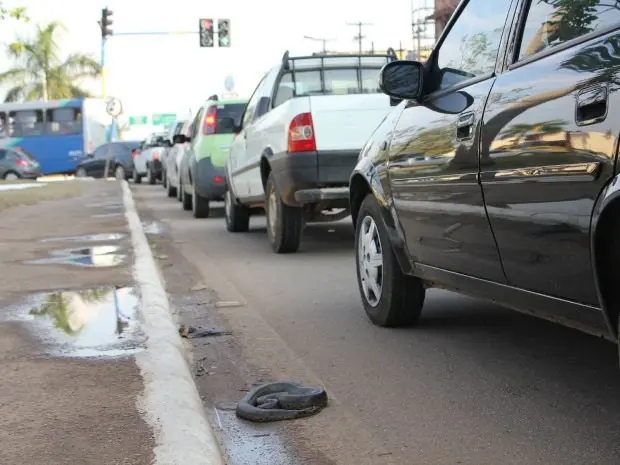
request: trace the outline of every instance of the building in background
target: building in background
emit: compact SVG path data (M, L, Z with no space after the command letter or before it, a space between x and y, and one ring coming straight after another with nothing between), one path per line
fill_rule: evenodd
M439 38L440 35L451 16L454 11L459 4L459 0L434 0L434 10L433 14L429 16L429 20L433 21L435 25L435 39Z

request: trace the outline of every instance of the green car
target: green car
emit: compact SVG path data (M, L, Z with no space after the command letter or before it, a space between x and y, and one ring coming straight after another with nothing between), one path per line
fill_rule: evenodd
M181 162L181 170L179 182L179 196L185 210L192 210L194 218L205 218L209 216L209 209L210 201L222 201L226 191L226 179L225 170L230 147L235 136L234 131L239 125L247 103L247 100L220 100L214 95L204 103L194 118L191 128L191 135L187 149Z

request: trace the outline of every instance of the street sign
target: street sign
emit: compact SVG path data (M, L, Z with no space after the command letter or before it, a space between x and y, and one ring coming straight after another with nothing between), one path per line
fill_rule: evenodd
M111 98L107 100L106 105L106 110L108 114L114 118L118 117L122 112L122 104L120 100L116 98Z
M167 113L165 114L153 114L152 117L152 124L155 126L164 126L173 124L176 120L177 118L176 114L172 113Z
M130 116L128 120L130 126L144 125L148 124L148 116L142 115L138 116Z

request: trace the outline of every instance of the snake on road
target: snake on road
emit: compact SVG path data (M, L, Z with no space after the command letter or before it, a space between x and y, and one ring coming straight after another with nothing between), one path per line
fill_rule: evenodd
M326 391L321 388L309 388L295 382L284 381L265 384L253 388L237 403L236 414L239 418L255 422L266 422L286 420L308 417L317 413L327 406L328 399Z

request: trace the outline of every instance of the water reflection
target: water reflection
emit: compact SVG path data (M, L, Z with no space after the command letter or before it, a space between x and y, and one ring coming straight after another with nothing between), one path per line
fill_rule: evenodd
M54 342L63 348L62 352L80 356L114 355L138 348L136 311L138 301L131 287L108 287L95 289L75 291L61 291L39 296L38 304L28 310L28 314L44 325L40 329Z
M97 242L114 241L123 239L127 235L124 233L103 233L99 234L95 234L78 236L56 237L44 239L40 242L46 243L53 242Z
M99 246L84 247L49 251L51 257L26 261L25 264L38 265L45 265L49 264L54 265L72 265L97 268L112 267L125 263L127 259L127 254L121 253L122 249L119 245L101 245Z

